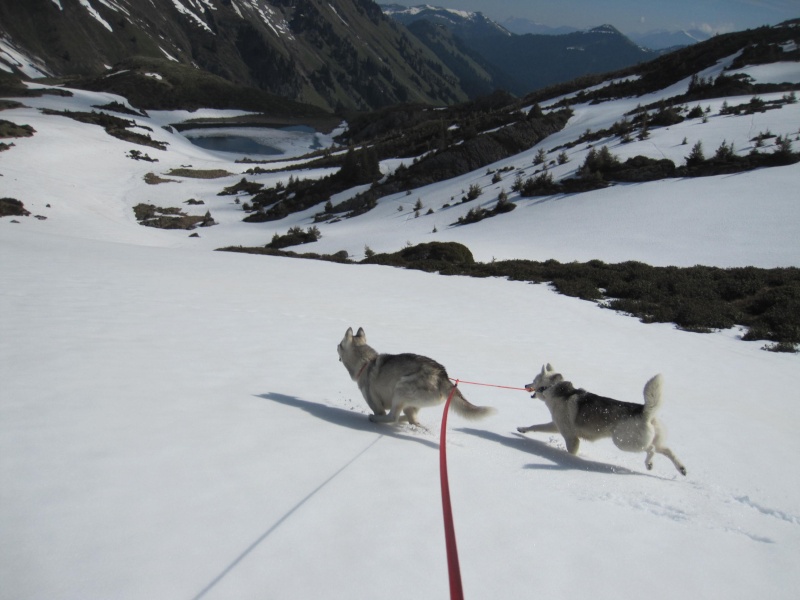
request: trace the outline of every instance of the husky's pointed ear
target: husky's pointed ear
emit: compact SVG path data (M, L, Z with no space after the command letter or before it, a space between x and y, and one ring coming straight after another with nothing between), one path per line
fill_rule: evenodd
M353 334L352 327L349 327L346 332L345 335L345 339L350 340L352 340L353 336Z
M554 369L550 363L547 363L543 368L543 372L553 372L554 370Z
M364 329L360 326L357 332L356 337L360 339L361 341L366 342L366 335Z

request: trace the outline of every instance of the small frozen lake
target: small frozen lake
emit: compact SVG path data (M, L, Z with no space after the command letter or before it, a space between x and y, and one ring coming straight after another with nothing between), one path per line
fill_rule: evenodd
M182 134L192 143L202 148L227 155L258 157L278 157L287 158L298 157L311 152L333 146L332 136L320 133L310 127L302 125L295 125L281 128L251 127L224 127L202 128L184 130Z

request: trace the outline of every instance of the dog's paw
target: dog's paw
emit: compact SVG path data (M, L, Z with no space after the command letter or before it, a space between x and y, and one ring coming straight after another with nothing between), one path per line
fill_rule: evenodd
M528 429L525 427L517 427L517 431L520 433L527 433Z
M369 421L374 422L372 423L377 423L378 421L375 414L370 414L368 417Z
M682 465L679 469L680 473L685 476L687 475L687 469L683 466Z
M651 462L647 462L645 463L647 470L652 470L653 466L653 463Z

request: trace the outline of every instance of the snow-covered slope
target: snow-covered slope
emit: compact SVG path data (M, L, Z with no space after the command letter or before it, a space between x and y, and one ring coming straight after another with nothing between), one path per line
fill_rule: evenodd
M516 172L529 177L539 168L532 163L540 148L548 151L548 161L555 160L559 148L586 132L606 129L636 107L685 91L687 80L657 94L594 105L576 105L568 126L528 151L458 178L382 199L377 208L364 216L332 224L318 224L322 237L318 242L297 249L322 253L346 250L355 259L363 257L365 245L377 252L395 251L409 243L452 240L465 243L479 260L515 258L573 260L601 259L612 262L635 259L655 265L788 266L800 264L800 205L794 199L800 165L723 176L629 184L577 195L521 199L511 193L518 210L474 225L450 227L473 206L493 206L501 190L510 191ZM182 135L165 130L160 126L207 113L154 113L148 118L135 118L153 138L168 143L167 150L141 149L159 162L133 161L127 155L134 146L106 135L100 127L80 125L67 118L41 114L38 107L90 111L119 97L76 90L73 98L44 97L24 100L28 107L4 112L4 118L35 127L36 136L14 140L15 148L3 154L3 195L21 199L32 213L48 217L47 221L26 220L21 226L41 231L68 230L80 237L147 239L149 244L212 249L230 245L263 245L292 226L310 227L320 206L273 223L245 224L241 207L250 197L217 196L221 190L243 178L270 186L293 177L322 177L331 171L277 171L289 162L261 166L277 170L261 175L244 174L253 165L233 163L239 155L207 152L193 145ZM710 110L706 123L698 117L670 127L652 129L649 139L623 144L617 139L593 143L598 147L606 143L621 160L640 154L682 164L695 142L700 141L709 155L723 142L732 143L738 154L748 154L758 133L769 132L795 140L799 133L800 103L752 115L734 116L718 114L724 101L731 105L750 101L748 97L704 101L698 104ZM220 225L201 230L199 240L182 231L143 231L134 220L131 208L141 202L184 208L188 214L203 214L208 210ZM800 62L748 68L755 78L800 82ZM570 162L549 169L557 179L572 174L583 162L590 146L582 144L566 150ZM230 176L209 180L169 176L169 170L189 165L196 169L226 169ZM473 183L480 186L483 194L475 201L460 205L459 200ZM143 178L148 171L176 181L157 185L145 185ZM713 78L731 61L725 61L700 75ZM492 171L511 167L500 182L492 183ZM304 136L297 142L315 145L330 139ZM387 173L405 161L389 160L381 167ZM424 205L417 219L413 208L418 199ZM186 206L187 199L203 200L203 206ZM781 93L762 96L764 101L782 97ZM334 203L358 190L333 197ZM81 208L83 202L93 205L92 211Z
M335 347L348 326L362 326L379 352L419 352L440 360L459 380L522 386L547 360L586 389L638 403L646 379L660 371L667 382L661 416L669 429L669 444L689 469L685 479L662 457L646 472L643 455L622 453L609 440L583 444L579 457L571 457L556 434L517 435L515 427L548 420L546 409L523 392L462 384L468 399L498 409L496 416L470 423L451 415L448 442L450 482L465 594L473 598L526 596L615 598L647 595L658 600L694 596L794 598L800 579L794 564L800 548L800 487L793 470L800 410L792 392L800 382L796 355L768 353L731 331L701 335L648 324L536 286L495 279L449 277L385 268L211 252L220 245L265 243L291 226L311 226L311 211L275 223L245 224L235 199L215 194L240 180L245 166L199 148L161 127L167 114L138 119L168 150L138 147L159 162L134 161L126 156L134 146L64 117L42 115L36 107L82 110L120 98L78 92L71 98L24 99L28 107L3 111L2 118L37 130L0 155L0 196L21 199L34 216L0 219L0 582L0 598L446 598L447 579L438 476L439 408L420 411L422 428L378 426L367 421L367 407L336 357ZM476 203L492 203L511 178L493 186L485 170L382 202L362 217L319 226L323 238L302 251L395 251L409 242L453 239L467 244L478 258L637 259L656 264L800 265L800 207L792 194L800 179L800 166L721 177L620 186L581 195L521 200L516 211L465 227L447 226ZM682 123L612 151L682 158L697 138L711 151L723 138L745 153L748 140L767 128L780 135L797 133L797 104L749 117L719 117ZM130 207L142 202L211 214L221 224L190 233L143 228L136 223ZM618 120L628 101L592 107L579 105L567 129L539 145L547 150ZM169 176L181 164L233 173L211 181ZM484 193L472 204L441 208L474 182ZM249 177L264 183L323 174L295 171ZM506 162L532 174L537 147ZM577 168L587 150L577 146L557 174ZM143 179L148 171L180 181L148 186ZM419 196L426 208L414 219L412 205ZM203 199L203 207L183 204L188 198ZM793 63L784 76L800 78Z

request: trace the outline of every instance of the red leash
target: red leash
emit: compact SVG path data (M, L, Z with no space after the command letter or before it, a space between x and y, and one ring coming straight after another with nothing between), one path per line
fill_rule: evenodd
M446 447L446 427L450 404L460 380L451 378L454 384L445 404L441 426L439 452L440 464L440 477L447 558L451 600L463 600L463 593L458 555L452 511L447 470ZM464 381L463 383L514 390L529 391L523 388Z
M461 380L457 380L450 378L451 381L455 381L457 385L458 382L471 385L476 385L480 386L493 387L503 389L515 390L522 391L529 391L525 388L493 384L474 382Z
M452 514L447 471L446 448L446 427L450 403L455 393L459 381L455 379L455 383L446 401L441 425L440 442L440 475L446 546L451 600L463 600L463 593L455 532Z

